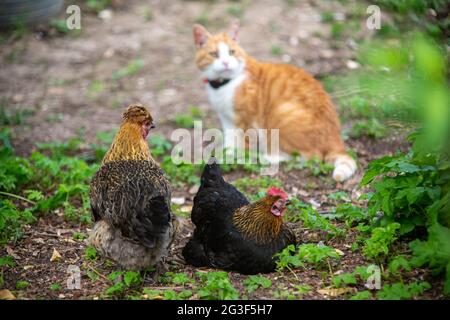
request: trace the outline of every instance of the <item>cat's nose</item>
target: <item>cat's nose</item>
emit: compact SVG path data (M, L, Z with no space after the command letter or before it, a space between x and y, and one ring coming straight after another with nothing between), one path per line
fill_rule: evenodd
M229 63L228 61L222 61L223 65L227 68Z

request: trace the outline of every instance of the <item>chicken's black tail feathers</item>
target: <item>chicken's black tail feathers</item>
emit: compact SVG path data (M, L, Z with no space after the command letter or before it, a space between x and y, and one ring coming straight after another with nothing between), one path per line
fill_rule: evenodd
M215 187L221 185L225 182L222 176L222 175L218 161L215 157L211 157L206 165L202 174L201 181L201 185L204 187Z
M186 262L197 267L204 267L209 266L209 261L205 253L203 245L196 237L194 234L194 237L189 240L189 241L183 249L182 254Z

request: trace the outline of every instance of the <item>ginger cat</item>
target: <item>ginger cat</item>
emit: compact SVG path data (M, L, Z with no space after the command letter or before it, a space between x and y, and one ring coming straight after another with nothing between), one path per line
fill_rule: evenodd
M275 161L286 160L290 154L297 152L307 159L315 156L320 159L334 164L333 178L337 181L343 181L352 176L356 170L356 162L347 153L340 135L340 124L335 110L330 98L324 90L320 82L307 72L295 66L284 64L263 63L248 55L237 43L238 26L234 24L228 33L210 34L202 25L194 25L193 30L194 40L197 48L196 63L202 73L202 77L212 106L218 114L224 131L228 129L279 129L279 144L282 154ZM225 133L225 147L229 146L229 139Z

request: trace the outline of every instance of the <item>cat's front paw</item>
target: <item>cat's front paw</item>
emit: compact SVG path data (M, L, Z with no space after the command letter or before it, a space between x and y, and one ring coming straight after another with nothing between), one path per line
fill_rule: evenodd
M348 157L347 158L341 159L337 161L336 160L335 167L333 173L333 179L338 182L340 182L344 181L348 179L355 173L356 169L357 168L356 163L352 158Z

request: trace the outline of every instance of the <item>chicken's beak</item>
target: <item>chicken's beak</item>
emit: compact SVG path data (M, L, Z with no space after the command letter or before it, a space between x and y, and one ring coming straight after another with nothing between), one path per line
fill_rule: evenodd
M155 122L151 122L150 127L150 129L152 129L156 128L156 123Z

